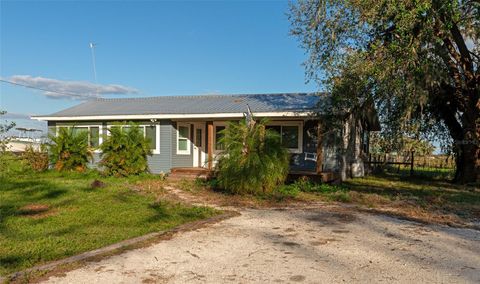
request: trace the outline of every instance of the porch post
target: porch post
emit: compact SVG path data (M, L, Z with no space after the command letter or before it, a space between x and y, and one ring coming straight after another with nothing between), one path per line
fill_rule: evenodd
M317 153L316 168L316 172L317 174L321 174L322 170L323 158L323 136L322 125L320 121L318 121L317 126L317 150L316 148Z
M208 122L207 123L207 138L208 150L207 148L208 156L208 169L211 170L212 170L213 166L213 148L214 150L213 143L213 138L214 134L213 123L214 122L210 121Z

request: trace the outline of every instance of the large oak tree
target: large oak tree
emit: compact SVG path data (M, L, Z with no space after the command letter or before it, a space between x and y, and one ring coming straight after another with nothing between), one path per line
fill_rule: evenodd
M480 54L480 0L332 0L302 0L292 4L289 15L292 25L292 34L298 37L302 47L306 49L309 58L305 62L308 79L317 80L326 86L332 94L332 111L353 109L372 99L379 110L384 127L383 134L393 139L407 135L435 136L449 142L456 156L457 170L455 180L463 183L480 182L480 74L479 70Z

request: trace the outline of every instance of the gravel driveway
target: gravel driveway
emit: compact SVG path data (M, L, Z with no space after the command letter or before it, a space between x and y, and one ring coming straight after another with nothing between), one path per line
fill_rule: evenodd
M241 210L241 215L201 229L180 234L169 240L163 241L148 247L134 250L93 263L67 273L61 277L51 277L47 283L260 283L295 283L381 282L480 283L480 231L424 225L379 215L356 213L344 208L335 208Z

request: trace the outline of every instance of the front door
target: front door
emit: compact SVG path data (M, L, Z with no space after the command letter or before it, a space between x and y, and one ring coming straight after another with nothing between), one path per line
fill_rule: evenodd
M194 124L193 151L193 166L196 167L206 167L206 162L205 145L205 124L199 123L198 124Z

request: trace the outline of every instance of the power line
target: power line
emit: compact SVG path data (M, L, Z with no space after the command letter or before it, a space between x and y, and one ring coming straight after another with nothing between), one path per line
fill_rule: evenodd
M29 85L18 83L2 79L0 79L0 82L2 82L10 84L24 87L34 89L43 91L48 92L54 93L71 96L75 96L77 97L81 96L80 94L64 92L62 92L46 89L41 88Z

